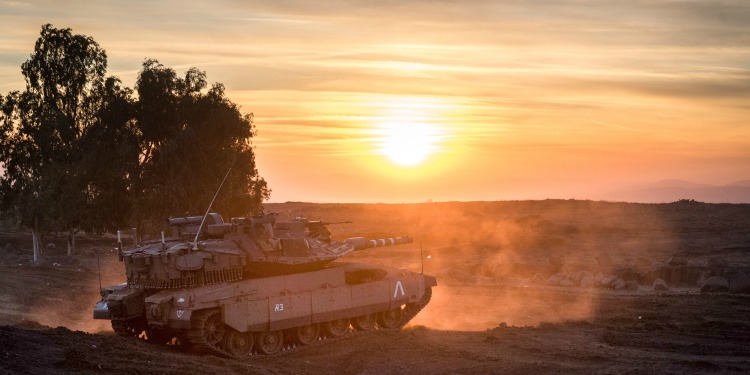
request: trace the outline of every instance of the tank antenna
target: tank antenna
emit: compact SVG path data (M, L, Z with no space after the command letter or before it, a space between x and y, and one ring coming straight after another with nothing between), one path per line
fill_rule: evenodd
M209 213L214 202L222 188L225 182L231 171L231 167L230 167L216 192L207 209L203 217L200 225L196 234L193 245L193 249L197 249L198 239L208 214Z
M421 270L420 274L424 274L424 258L423 249L421 241L420 242L420 252L421 266Z
M101 273L100 260L100 255L97 251L97 266L98 270L99 282L100 292L102 289Z

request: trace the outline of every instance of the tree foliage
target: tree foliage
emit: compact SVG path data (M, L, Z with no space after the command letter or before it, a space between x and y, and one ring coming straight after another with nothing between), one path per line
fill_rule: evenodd
M78 230L101 231L159 221L171 215L196 214L205 209L225 172L231 167L232 172L215 206L218 211L233 215L255 213L269 193L266 183L257 173L251 139L255 134L252 114L242 114L238 106L228 99L221 84L208 85L205 72L192 67L181 77L173 70L152 59L145 60L138 76L135 91L127 87L116 77L106 77L107 58L104 50L90 37L73 34L70 29L57 29L48 24L43 26L31 57L21 66L27 89L0 96L0 160L5 170L0 179L0 202L19 216L22 225L32 228L63 230L73 233Z
M247 214L259 210L261 201L269 196L265 181L257 176L254 155L250 140L255 133L252 116L241 114L239 108L225 96L223 84L215 84L204 93L207 83L205 73L193 67L181 78L170 68L165 67L154 60L145 60L136 85L139 98L138 107L138 120L141 132L141 173L140 196L136 205L137 215L141 217L162 217L184 213L199 213L206 208L224 174L231 166L232 172L215 206L217 210L232 215Z

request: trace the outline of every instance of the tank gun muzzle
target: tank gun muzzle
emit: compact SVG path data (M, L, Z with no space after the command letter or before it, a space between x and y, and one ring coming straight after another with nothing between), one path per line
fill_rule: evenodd
M363 250L368 248L390 246L412 243L413 239L408 236L403 236L399 237L395 237L376 239L367 239L363 237L355 237L346 239L344 242L353 246L355 250Z

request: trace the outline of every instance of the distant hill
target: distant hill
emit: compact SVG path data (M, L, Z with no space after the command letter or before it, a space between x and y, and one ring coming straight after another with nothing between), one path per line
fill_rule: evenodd
M608 200L647 203L658 203L673 202L682 199L691 199L702 202L713 203L750 203L750 180L737 181L723 186L706 184L699 184L682 180L664 180L651 184L634 186L608 194L604 198Z

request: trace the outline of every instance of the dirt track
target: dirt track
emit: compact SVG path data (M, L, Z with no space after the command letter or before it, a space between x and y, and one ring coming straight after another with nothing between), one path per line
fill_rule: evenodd
M0 373L155 373L174 374L197 373L338 373L367 374L400 373L450 374L461 373L547 374L556 373L657 374L750 373L750 296L743 294L701 294L691 278L682 279L686 285L671 285L668 291L660 292L643 282L636 291L551 285L531 281L532 276L543 274L545 279L557 272L572 274L583 269L595 273L604 267L594 259L605 251L612 260L611 273L634 264L631 258L646 257L653 261L651 276L675 255L688 259L672 269L719 272L708 266L720 254L723 270L742 271L750 259L750 207L746 205L626 205L613 211L612 205L562 201L531 210L527 202L515 202L522 207L513 212L506 203L501 214L486 214L476 222L477 212L500 212L461 204L439 210L459 224L455 232L423 233L434 262L426 264L426 272L439 275L432 303L404 330L355 335L268 357L254 356L245 362L180 351L173 347L161 347L112 334L105 322L89 319L98 289L95 254L101 254L103 284L119 283L119 264L104 246L79 254L67 264L50 260L36 265L6 255L0 273L0 345ZM415 225L408 233L416 236L428 226L416 222L410 207L378 206L367 210L339 205L315 205L305 209L329 220L354 219L358 227L340 229L341 236L383 229L387 232L406 228L407 221ZM418 265L408 262L416 247L357 255L354 260L397 264L404 261L411 270ZM475 223L492 223L496 236L474 231L472 244L458 246L466 218ZM394 215L395 219L383 221L383 212Z

